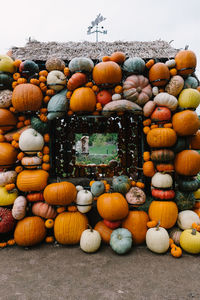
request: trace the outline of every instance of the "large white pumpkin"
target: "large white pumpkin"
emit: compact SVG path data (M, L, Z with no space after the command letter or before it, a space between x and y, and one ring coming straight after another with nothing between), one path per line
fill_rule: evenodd
M59 91L65 88L63 87L66 87L66 78L63 72L56 70L49 72L48 76L47 77L47 84L49 87L50 88L56 91Z
M159 227L149 228L146 234L146 242L147 246L152 252L159 253L164 253L168 250L169 246L169 237L168 233L166 229L161 227Z
M28 154L34 154L42 150L42 149L44 145L44 140L42 135L32 128L30 128L26 130L20 135L19 142L19 148L24 152Z
M80 190L77 194L76 202L77 204L77 208L81 213L85 213L91 210L93 201L93 196L91 192L87 190Z
M24 196L20 196L15 199L14 204L12 210L12 214L14 219L19 220L23 219L25 217L26 213L27 200L26 199Z
M193 223L200 224L200 219L199 217L194 211L190 210L187 210L179 212L177 222L178 226L183 230L187 229L191 229Z
M80 240L80 247L84 252L91 253L96 252L99 248L101 244L101 237L98 231L91 229L87 229L83 231Z
M152 178L151 182L152 186L156 187L157 188L171 188L173 183L173 179L172 179L171 175L167 174L162 174L164 173L157 172L157 174L156 172Z

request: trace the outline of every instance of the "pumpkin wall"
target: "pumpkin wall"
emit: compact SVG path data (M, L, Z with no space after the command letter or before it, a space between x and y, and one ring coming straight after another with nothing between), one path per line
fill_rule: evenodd
M195 111L200 102L200 89L199 82L195 75L196 57L191 50L181 50L174 58L162 60L144 60L138 57L127 57L123 52L116 52L97 62L85 57L76 57L67 63L58 58L49 58L45 63L45 68L41 69L36 62L28 60L22 61L4 56L6 63L0 65L0 208L1 219L0 224L1 247L16 243L21 246L32 246L44 240L48 243L54 242L55 238L61 245L77 244L87 229L88 217L95 229L89 229L89 233L98 232L97 239L110 244L113 250L120 254L130 250L131 246L144 243L148 233L147 247L156 252L162 253L168 250L170 242L167 230L174 227L181 211L186 211L184 222L188 224L185 229L199 230L200 202L200 141L199 118ZM129 115L140 115L143 123L140 134L144 136L145 141L140 150L144 168L137 168L137 176L131 175L123 169L120 176L114 176L113 172L108 172L110 178L100 178L98 173L95 180L91 180L89 186L81 186L64 178L55 182L55 178L51 178L52 144L51 140L54 121L67 116L72 119L76 116L91 116L95 118L116 116L125 118ZM156 243L157 235L163 236L163 249L159 250ZM116 246L120 239L127 239L127 247L123 249ZM91 236L91 249L82 248L86 252L98 249L93 244ZM128 131L131 140L132 131ZM189 235L198 235L194 231ZM172 253L176 252L172 245ZM189 213L193 214L192 220ZM175 243L179 245L179 239ZM81 244L85 245L83 239Z

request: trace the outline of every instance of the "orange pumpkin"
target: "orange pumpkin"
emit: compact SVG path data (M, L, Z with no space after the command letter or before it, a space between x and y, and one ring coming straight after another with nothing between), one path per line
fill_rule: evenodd
M36 216L30 216L32 217L27 217L19 221L18 222L14 232L14 237L15 241L19 246L23 246L27 247L28 246L32 246L37 244L44 240L44 239L46 235L45 223L44 222L40 217Z
M68 81L67 85L67 89L72 90L74 90L79 87L83 85L87 82L87 76L83 73L78 72L74 74L71 77Z
M42 170L25 170L21 172L20 173L17 177L17 186L19 190L24 192L33 191L39 191L43 190L46 186L49 175L46 171Z
M64 182L66 181L62 182L49 184L45 189L44 192L44 198L47 203L53 205L59 205L63 206L68 205L74 201L76 197L77 193L76 187L71 183L69 182Z
M17 123L17 119L14 114L7 109L0 108L0 130L4 131L3 132L4 134L4 132L12 130L16 125Z
M155 129L151 129L147 134L147 142L151 148L160 148L169 147L173 146L176 142L177 138L176 133L173 129L169 128L153 128Z
M200 170L200 155L197 151L193 150L183 150L176 155L174 163L175 169L176 172L181 175L190 176L196 176L197 174Z
M178 209L176 203L172 201L152 201L149 207L149 212L148 210L149 217L151 220L156 221L160 221L160 226L165 228L168 229L174 226L176 222L178 215Z
M95 66L93 70L93 79L97 85L106 84L115 84L120 83L120 82L122 78L122 72L120 66L116 63L112 61L109 61L105 62L101 62L96 65Z
M0 168L7 168L12 167L12 165L16 162L18 153L16 149L9 143L5 142L1 143L0 144Z
M110 60L116 62L116 63L121 64L125 61L126 57L125 53L118 51L115 52L111 54L113 55L110 56Z
M43 97L43 95L41 89L37 86L33 84L27 83L25 84L21 84L16 86L13 92L12 99L12 104L14 108L18 111L36 111L40 109L42 103Z
M95 225L94 230L98 231L101 236L102 240L105 244L109 244L111 235L113 231L111 228L107 227L103 221L100 221Z
M128 215L122 224L122 227L127 229L132 233L133 243L136 245L141 244L145 242L146 235L147 229L148 231L147 224L148 220L149 222L149 218L146 212L142 211L136 211L138 210L134 211L130 211Z
M200 130L198 130L195 135L190 138L190 145L191 149L200 150Z
M194 52L190 50L182 50L178 52L175 57L176 67L177 70L179 75L188 75L192 74L195 70L197 62L196 56Z
M154 165L152 161L146 161L145 163L144 161L143 168L143 174L147 177L153 177L153 175L154 175L156 171L155 170Z
M199 128L200 124L197 114L195 111L188 110L184 110L184 111L176 113L173 115L172 120L173 127L177 134L181 136L183 136L192 135L196 133Z
M155 86L165 86L169 80L170 78L170 72L167 66L163 63L156 63L150 68L149 73L149 79L151 83Z
M113 221L120 220L124 218L128 215L128 205L126 200L121 193L104 193L104 194L100 195L97 200L97 209L101 217L109 221Z
M77 211L73 212L64 212L58 215L55 220L54 227L54 235L56 239L60 244L67 245L75 244L79 243L82 232L87 229L88 225L88 220L86 216L81 213Z
M70 110L72 110L74 112L83 112L81 111L88 112L92 112L95 110L96 104L96 96L92 89L87 87L83 87L76 89L73 93L70 99Z

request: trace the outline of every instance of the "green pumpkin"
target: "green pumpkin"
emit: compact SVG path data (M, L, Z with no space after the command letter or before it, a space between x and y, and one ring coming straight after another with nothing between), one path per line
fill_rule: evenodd
M177 139L177 140L174 146L171 148L173 152L177 153L182 151L186 149L189 149L189 141L187 137L180 137L180 135Z
M173 161L175 156L173 151L168 149L161 149L159 150L155 150L151 152L151 159L152 161L161 162L166 162Z
M91 189L91 193L92 193L94 197L97 197L104 193L105 189L104 183L100 181L96 181L92 184Z
M123 194L126 194L129 190L131 187L131 180L127 177L129 176L123 175L117 177L113 177L112 184L113 191L116 192Z
M194 178L188 180L182 179L184 178L179 177L178 182L178 187L180 191L187 192L193 192L197 190L198 190L199 187L200 189L200 181L198 179Z
M126 60L125 61L123 65L123 70L129 73L134 74L143 74L145 67L145 62L142 58L138 57L133 57L135 58L129 58Z
M186 79L185 78L184 85L184 89L189 88L191 88L196 89L198 86L198 82L196 78L191 76L187 76L189 77Z
M48 108L48 113L47 117L50 121L56 118L57 117L61 117L66 114L68 106L67 100L66 97L67 90L65 89L60 92L52 97L48 103L47 110Z
M31 120L31 127L37 131L38 132L42 134L44 134L48 132L49 131L49 127L48 123L42 122L39 118L35 117L32 117Z
M110 245L113 251L114 251L118 254L124 254L128 252L131 249L132 245L132 235L130 231L126 229L122 228L117 228L119 229L113 230L113 231L110 238Z
M91 72L93 70L94 66L94 64L92 60L88 58L84 57L75 57L70 61L69 66L70 72Z
M174 199L178 207L179 211L186 210L191 210L193 207L195 202L195 198L193 193L191 192L183 192L177 191L175 195L175 199Z
M0 73L0 90L8 89L12 89L12 85L13 79L11 75L7 73L1 72Z

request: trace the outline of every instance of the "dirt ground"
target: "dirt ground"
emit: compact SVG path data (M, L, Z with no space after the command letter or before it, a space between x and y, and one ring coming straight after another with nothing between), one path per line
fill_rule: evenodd
M199 269L199 256L192 256L184 253L182 259L175 259L168 253L164 255L157 255L152 253L144 246L133 248L129 254L122 256L115 254L109 246L102 246L99 252L92 254L86 254L82 252L78 246L68 247L41 244L40 246L28 249L21 248L17 246L6 248L0 250L0 300L30 300L35 299L60 300L64 299L71 300L119 300L123 299L148 300L186 300L191 299L196 300L200 300Z

